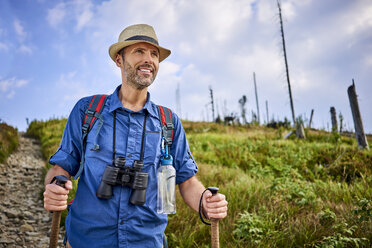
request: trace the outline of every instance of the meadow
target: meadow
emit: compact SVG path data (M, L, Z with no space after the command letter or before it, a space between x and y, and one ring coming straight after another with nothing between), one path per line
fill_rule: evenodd
M316 130L306 130L307 139L301 140L292 136L287 139L282 138L290 131L282 128L276 129L259 126L225 126L221 124L183 121L190 148L199 168L198 177L206 186L218 186L221 193L225 194L229 202L229 216L220 222L220 247L372 247L372 159L372 150L359 150L354 137L347 137L339 134ZM177 191L177 214L168 216L169 222L166 231L169 247L210 247L210 227L201 223L198 214L188 207ZM26 133L41 140L43 156L48 159L58 148L66 120L32 121ZM369 145L372 140L369 135ZM46 163L46 169L51 166Z

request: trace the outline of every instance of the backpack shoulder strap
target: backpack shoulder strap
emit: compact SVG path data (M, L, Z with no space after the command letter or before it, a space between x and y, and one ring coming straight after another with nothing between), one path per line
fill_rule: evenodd
M85 112L85 115L82 127L82 131L84 135L84 133L89 133L89 132L92 128L99 117L103 109L103 107L107 99L107 95L94 95L92 98L88 108Z
M157 105L159 114L159 116L162 126L162 135L164 138L166 143L170 146L172 145L173 139L173 131L174 127L172 117L172 111L168 108L163 106Z
M86 145L87 134L88 134L94 125L97 120L99 120L99 125L97 128L97 130L94 143L94 148L91 150L99 150L99 146L97 143L97 138L100 130L103 124L103 119L101 116L102 111L106 101L108 95L94 95L91 100L88 109L86 109L84 118L82 126L82 149L80 162L80 166L78 171L74 178L75 179L79 178L83 170L84 162L85 159L84 156Z

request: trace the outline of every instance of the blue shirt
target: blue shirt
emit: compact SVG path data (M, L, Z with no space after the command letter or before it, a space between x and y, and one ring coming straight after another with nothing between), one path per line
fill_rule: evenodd
M87 137L84 168L79 180L76 195L65 221L67 238L72 247L98 247L102 248L107 247L162 247L162 239L167 223L167 215L158 214L156 210L157 204L157 183L156 172L159 165L161 153L161 125L156 105L151 100L148 92L146 103L142 110L135 112L124 108L118 97L120 86L109 96L102 112L104 123L97 137L97 142L100 147L99 151L92 151L94 144L97 128L97 121ZM134 160L140 160L141 143L145 113L147 113L146 127L144 145L144 163L142 171L148 173L148 185L146 193L146 203L142 206L134 205L129 202L132 190L128 187L118 185L113 187L113 195L111 199L101 199L96 196L96 192L101 181L106 166L112 164L113 144L113 113L116 109L116 156L122 156L126 158L126 166L132 166ZM92 97L85 97L78 101L71 113L67 122L60 147L49 161L52 165L58 165L62 167L73 176L78 172L82 151L82 121ZM170 153L173 157L176 171L176 183L179 184L195 175L197 171L197 166L191 155L183 127L177 115L173 113L174 137Z

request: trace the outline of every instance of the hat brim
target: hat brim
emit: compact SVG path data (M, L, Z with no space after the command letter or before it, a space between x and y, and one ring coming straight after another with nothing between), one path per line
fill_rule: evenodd
M131 40L129 41L124 41L118 42L114 44L109 47L109 54L112 60L115 62L116 54L122 49L128 46L138 43L147 43L152 45L158 48L159 50L159 62L163 61L166 58L171 54L171 51L158 45L154 44L154 43L142 40Z

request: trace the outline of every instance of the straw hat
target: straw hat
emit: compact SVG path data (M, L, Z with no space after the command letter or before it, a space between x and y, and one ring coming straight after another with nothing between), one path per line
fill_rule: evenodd
M109 54L113 61L115 61L115 57L118 52L123 48L131 45L137 43L143 42L148 43L158 48L160 53L159 56L159 62L160 62L170 55L171 51L163 47L159 46L158 40L154 30L152 26L145 24L137 24L129 26L122 31L119 36L118 42L110 46L109 50Z

